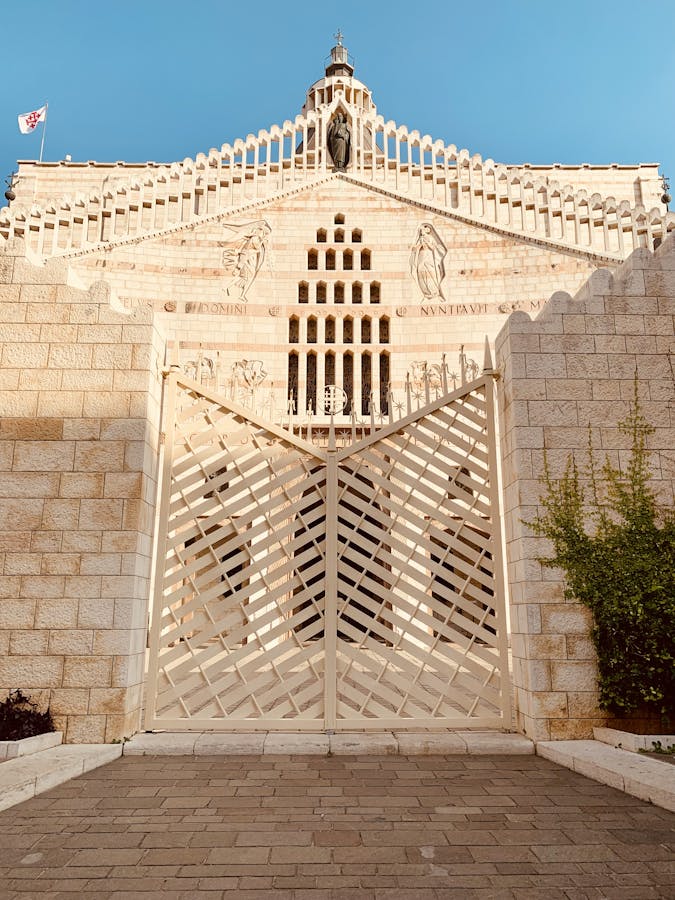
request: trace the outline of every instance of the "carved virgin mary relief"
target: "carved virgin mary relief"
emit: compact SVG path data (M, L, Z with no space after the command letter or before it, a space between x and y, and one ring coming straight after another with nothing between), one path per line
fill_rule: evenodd
M224 289L227 295L236 299L247 301L247 294L263 264L266 256L271 229L265 219L239 225L225 225L227 236L225 242L226 247L222 255L222 264L231 277Z
M419 227L415 241L411 249L409 264L411 274L422 294L425 301L429 301L434 299L443 300L442 282L445 276L444 259L448 250L431 223L422 223Z

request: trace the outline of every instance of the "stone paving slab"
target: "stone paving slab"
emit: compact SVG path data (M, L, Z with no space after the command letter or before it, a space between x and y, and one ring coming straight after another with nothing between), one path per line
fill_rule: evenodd
M456 731L440 732L338 732L330 735L325 733L271 732L228 733L200 732L185 733L167 732L138 733L124 745L124 755L167 755L242 754L257 753L283 755L300 753L325 755L394 754L425 754L434 753L453 754L535 754L534 743L521 735L501 732Z
M0 882L3 900L53 900L79 896L107 900L151 900L217 898L288 900L438 900L503 898L553 900L669 898L675 897L675 814L643 802L535 755L387 754L350 756L302 755L124 756L0 814Z
M17 757L4 762L0 768L0 810L4 810L45 791L121 756L122 752L122 745L63 745L44 750L33 755Z
M666 763L628 751L612 747L602 742L590 740L560 741L538 742L536 748L538 754L595 780L671 811L675 811L675 768Z

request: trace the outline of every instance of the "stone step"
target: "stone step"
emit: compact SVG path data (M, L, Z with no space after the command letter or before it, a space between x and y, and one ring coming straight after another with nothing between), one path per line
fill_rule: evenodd
M0 766L0 810L6 809L84 773L107 763L122 755L122 744L95 744L75 745L71 744L54 747L32 755L19 757L8 760Z
M243 732L229 733L207 732L166 732L140 733L124 744L124 755L216 755L241 754L312 755L421 754L534 754L534 743L521 735L495 732L376 732L342 732L331 734L311 732Z
M594 780L671 811L675 811L675 765L625 750L611 747L604 743L592 740L540 741L536 746L537 754Z

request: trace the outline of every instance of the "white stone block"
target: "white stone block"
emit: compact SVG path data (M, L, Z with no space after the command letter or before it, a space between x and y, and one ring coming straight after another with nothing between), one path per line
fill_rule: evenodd
M125 743L123 751L124 755L194 755L196 742L199 735L195 733L160 732L156 733L138 733L129 741Z
M410 755L453 754L467 754L467 745L463 738L455 732L434 733L424 732L394 732L394 736L398 742L398 753Z
M379 755L394 754L398 753L398 743L396 738L392 733L383 732L381 733L339 733L330 735L330 752L336 755L356 755L375 754Z
M597 741L548 741L538 742L536 748L537 754L599 782L622 790L631 795L670 810L675 810L675 768L668 763L612 747Z
M290 754L301 755L305 754L318 755L327 755L329 751L329 735L322 733L269 733L265 736L263 753L281 755Z
M520 734L493 732L474 732L468 731L457 733L466 743L468 753L477 755L494 754L512 754L521 755L534 754L535 750L533 742Z
M194 745L194 755L255 755L263 753L266 732L242 733L220 733L211 732L198 735Z
M0 759L10 759L18 757L27 756L60 745L62 742L63 735L61 731L56 731L19 740L13 741L0 741Z

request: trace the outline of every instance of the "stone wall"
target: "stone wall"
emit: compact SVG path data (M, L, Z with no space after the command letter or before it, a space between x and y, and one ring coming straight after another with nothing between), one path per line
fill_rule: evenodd
M142 688L159 433L158 428L163 343L147 307L130 313L114 311L109 287L99 280L87 290L69 286L67 264L56 259L41 265L27 257L22 241L11 241L0 249L0 378L0 592L0 696L17 687L50 707L69 742L97 742L118 739L137 730Z
M543 453L545 447L553 476L561 476L569 453L584 461L590 422L595 447L615 464L626 461L630 443L615 425L627 414L637 376L642 413L656 429L648 444L653 451L654 486L662 502L672 507L675 490L675 394L673 377L675 362L675 237L670 236L655 253L638 249L618 270L597 270L573 299L566 293L555 293L534 321L524 312L513 313L496 340L497 365L502 376L499 393L502 445L506 542L511 601L514 683L518 729L534 739L586 738L605 718L597 703L595 652L589 638L590 614L584 606L565 600L561 572L543 568L537 560L550 549L522 523L534 519L542 491Z

